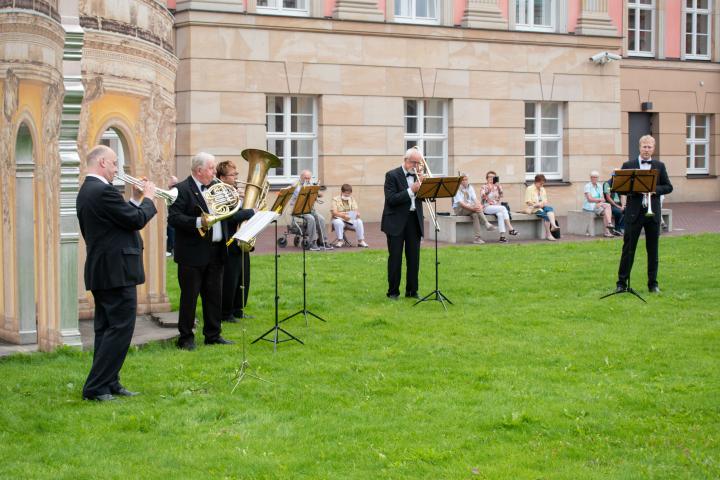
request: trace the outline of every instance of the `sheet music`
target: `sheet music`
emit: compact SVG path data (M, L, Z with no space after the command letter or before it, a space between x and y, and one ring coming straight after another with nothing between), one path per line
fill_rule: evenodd
M242 242L247 242L251 239L254 238L272 222L279 217L278 213L271 211L260 211L255 213L253 217L242 225L240 229L232 237Z
M357 212L355 211L349 211L345 213L350 217L351 222L352 221L356 220L357 216Z

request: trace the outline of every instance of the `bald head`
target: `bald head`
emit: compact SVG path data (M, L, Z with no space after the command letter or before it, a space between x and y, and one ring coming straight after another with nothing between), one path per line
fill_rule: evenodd
M102 177L111 182L118 170L117 160L117 156L112 149L104 145L97 145L90 150L86 157L87 173L91 173Z
M312 173L308 170L303 170L300 174L300 182L303 183L311 183L312 179Z

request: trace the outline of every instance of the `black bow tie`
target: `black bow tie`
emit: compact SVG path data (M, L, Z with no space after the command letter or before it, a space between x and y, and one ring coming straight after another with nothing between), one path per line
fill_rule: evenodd
M641 160L641 164L649 164L647 165L651 164L651 160Z
M406 177L411 177L416 178L416 174L411 172L407 172L406 175Z
M206 185L201 185L201 186L200 190L203 191L207 190L209 187Z

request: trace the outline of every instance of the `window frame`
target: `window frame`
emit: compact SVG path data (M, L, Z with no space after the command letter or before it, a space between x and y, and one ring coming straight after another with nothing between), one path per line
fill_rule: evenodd
M682 58L696 60L711 60L712 40L712 0L708 0L708 9L697 9L697 0L692 0L695 6L691 8L687 8L687 1L683 0L683 7L682 42ZM707 24L707 54L687 53L687 47L686 42L688 34L692 35L692 51L697 53L697 42L698 38L697 27L697 21L698 15L705 15ZM687 19L688 15L692 15L693 32L687 32Z
M431 174L445 176L449 170L448 147L448 123L449 101L446 99L432 98L403 98L403 122L404 134L403 138L404 152L408 149L407 145L409 141L413 141L418 145L424 156L428 155L424 144L428 140L437 141L442 140L442 171L436 171L431 168ZM439 134L435 133L424 133L425 119L425 101L440 101L443 107L442 116L443 121L442 126L443 132ZM407 128L407 116L406 102L415 100L417 108L417 133L408 133Z
M686 151L686 160L687 174L709 174L710 150L710 119L711 115L707 114L687 114L686 119L686 146L690 146L690 151ZM695 165L695 147L698 145L705 145L705 151L704 158L705 168L697 168ZM699 139L695 137L698 116L705 116L705 138ZM687 129L689 125L691 137L687 137Z
M533 182L535 175L542 173L549 180L563 180L563 164L564 156L563 149L565 129L564 126L564 102L548 102L526 101L523 105L534 104L535 108L535 114L534 119L536 127L534 134L528 134L525 130L523 148L527 142L531 141L535 142L535 164L532 172L525 171L525 179ZM542 130L542 106L545 104L554 104L558 106L558 133L551 135L543 135ZM552 140L557 142L558 147L557 160L558 170L554 172L546 172L541 169L542 163L542 141L547 141ZM524 153L523 157L526 169L528 154ZM526 119L525 114L522 118Z
M439 0L427 0L428 2L433 2L435 5L435 11L437 16L434 18L425 18L423 17L419 18L415 16L416 4L419 0L407 0L411 3L410 7L411 15L407 16L402 16L395 13L395 7L403 0L394 0L393 7L393 18L396 23L421 24L424 25L440 25L442 21L442 10L441 12L442 5Z
M312 165L311 170L313 175L313 179L317 181L318 161L318 100L316 96L308 95L284 95L266 94L265 98L266 112L266 121L265 125L266 131L266 150L271 151L268 142L271 141L283 140L283 156L277 156L283 163L283 171L288 173L281 175L273 175L269 172L267 178L268 182L272 185L281 185L293 183L297 178L300 172L293 174L291 169L292 163L292 140L312 140ZM312 99L312 132L290 132L291 124L291 103L293 98L308 98ZM284 132L271 132L268 128L268 119L271 115L267 107L269 98L283 98L283 115L282 113Z
M305 9L298 9L286 8L282 6L276 6L272 7L268 6L258 6L256 0L255 9L255 13L262 14L286 16L306 17L310 17L310 5L312 0L303 0L306 4ZM268 0L268 4L273 1L277 4L282 4L284 0Z
M557 0L514 0L512 5L514 17L515 30L524 31L551 32L556 32L557 16ZM522 23L518 17L517 13L520 4L525 3L524 15L527 17L530 13L531 20L534 3L540 1L550 1L550 25L536 25L533 23Z
M639 2L639 0L633 1L629 0L627 10L627 19L628 45L627 52L628 56L639 57L655 57L656 53L656 34L657 0L651 0L651 4L644 4ZM636 49L640 43L639 13L644 10L651 11L650 51L630 50L630 35L634 35ZM636 21L636 29L631 32L629 18L631 9L635 9Z

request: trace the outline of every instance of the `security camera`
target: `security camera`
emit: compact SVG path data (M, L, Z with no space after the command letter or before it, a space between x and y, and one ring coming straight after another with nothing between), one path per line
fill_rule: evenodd
M621 56L607 51L603 51L596 54L590 57L590 61L594 62L595 64L602 65L608 63L613 60L621 60Z

